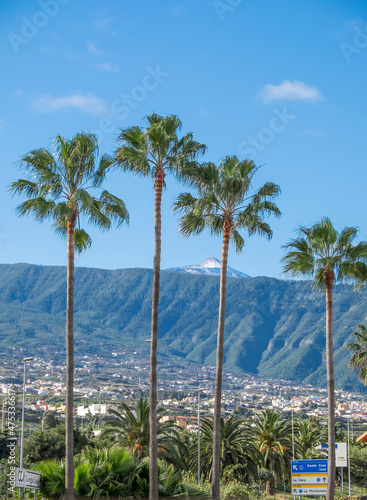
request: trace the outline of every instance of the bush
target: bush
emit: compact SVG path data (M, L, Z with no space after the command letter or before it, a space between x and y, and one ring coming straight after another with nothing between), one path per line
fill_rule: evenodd
M221 486L221 499L226 500L240 500L249 499L250 496L247 485L242 484L238 481L232 481L232 482L225 484Z

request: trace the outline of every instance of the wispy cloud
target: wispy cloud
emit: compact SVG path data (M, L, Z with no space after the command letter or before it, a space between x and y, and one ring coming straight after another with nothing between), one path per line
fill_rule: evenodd
M199 113L198 113L200 117L205 117L210 116L210 112L205 108L202 105L199 110Z
M321 92L316 87L312 87L301 81L292 81L286 80L279 85L267 84L259 91L258 96L265 104L270 102L284 100L291 100L306 101L314 103L321 102L324 98Z
M83 112L93 115L99 115L108 113L109 109L107 104L104 100L99 98L92 93L76 93L72 95L59 97L54 97L49 94L45 94L37 98L32 99L31 106L37 113L46 113L69 109L77 109Z
M87 45L87 50L91 53L98 56L102 55L102 51L94 44L92 42L88 42Z
M7 126L7 122L4 120L0 118L0 134L2 133Z
M301 132L302 135L316 139L321 139L325 138L326 134L324 130L314 129L308 129Z
M119 72L119 69L117 64L114 64L107 62L106 63L102 63L94 65L91 66L103 72L112 72L116 73Z
M93 25L97 30L108 34L114 36L117 34L115 30L111 27L116 23L116 18L114 17L110 17L102 16L92 21Z

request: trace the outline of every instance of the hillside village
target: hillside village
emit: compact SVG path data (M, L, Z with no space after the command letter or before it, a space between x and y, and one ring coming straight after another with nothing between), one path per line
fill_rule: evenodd
M128 403L139 397L148 395L148 382L149 360L136 351L125 350L120 353L111 352L111 358L115 362L107 361L104 356L77 356L75 372L75 401L74 414L82 420L94 417L106 418L109 408L117 409L122 401ZM313 387L280 380L275 381L247 374L235 374L226 372L224 376L223 411L226 415L248 416L267 407L282 413L286 419L292 414L306 418L310 415L321 419L327 416L327 389ZM200 387L200 418L213 415L215 367L200 367L186 362L180 359L171 359L159 362L159 404L169 412L166 418L175 419L177 424L190 430L197 426L198 391ZM46 361L40 358L36 358L27 366L26 381L26 410L40 412L51 411L63 418L65 410L64 400L65 390L65 365L52 360ZM349 418L351 422L360 423L367 422L367 401L362 393L355 393L339 390L336 394L336 420ZM2 356L0 371L0 387L5 401L9 388L15 389L18 394L18 405L20 405L23 367L21 360L23 352L14 350L11 356Z

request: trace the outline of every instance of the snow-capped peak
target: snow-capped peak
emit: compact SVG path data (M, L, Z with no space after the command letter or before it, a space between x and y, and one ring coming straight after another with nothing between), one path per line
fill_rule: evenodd
M205 268L220 268L221 266L221 262L217 259L213 257L212 257L205 259L205 260L198 264L198 266Z
M206 259L199 264L195 265L191 265L172 268L166 269L166 271L173 271L182 273L195 274L199 274L213 276L220 276L221 263L217 258L211 257ZM227 277L246 278L250 276L234 269L228 266L227 269Z

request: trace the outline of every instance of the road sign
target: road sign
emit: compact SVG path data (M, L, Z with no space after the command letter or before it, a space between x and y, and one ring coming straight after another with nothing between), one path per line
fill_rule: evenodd
M347 467L347 443L336 443L336 448L335 452L336 458L336 467Z
M327 487L327 486L312 485L308 485L304 487L292 486L292 495L302 495L317 496L326 495Z
M38 489L40 484L41 474L37 472L29 470L17 468L15 470L15 487Z
M291 467L292 491L292 495L307 495L314 496L325 495L327 489L328 477L328 461L324 459L318 459L314 460L292 460Z
M336 443L335 446L335 453L336 467L347 467L347 444L345 443ZM323 452L327 457L328 453L328 445L326 444L322 444L318 446L317 445L316 450Z
M327 484L328 482L328 474L319 474L315 473L317 474L292 474L292 484Z
M325 459L317 459L313 460L292 460L291 470L293 475L295 473L297 474L324 473L328 474L328 461Z

